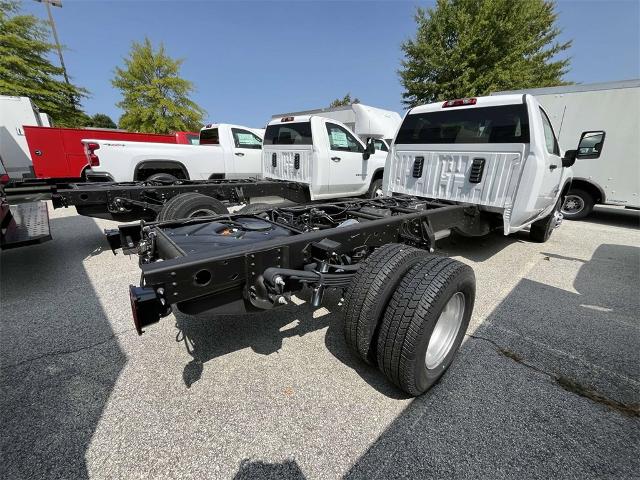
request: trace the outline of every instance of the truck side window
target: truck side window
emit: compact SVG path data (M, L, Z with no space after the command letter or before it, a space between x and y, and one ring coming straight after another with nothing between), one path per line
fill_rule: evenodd
M540 108L543 124L546 146L548 153L556 155L560 155L559 146L554 133L553 128L545 112Z
M256 135L249 131L235 128L232 128L232 132L236 149L237 148L260 149L262 148L262 140Z
M345 129L337 125L328 123L327 122L326 126L330 144L330 149L333 150L363 153L364 149L360 143Z
M602 131L587 131L582 134L578 147L577 158L584 159L591 159L598 158L601 154L606 132Z
M388 152L388 149L386 145L383 141L378 139L374 139L374 142L375 150L378 151Z

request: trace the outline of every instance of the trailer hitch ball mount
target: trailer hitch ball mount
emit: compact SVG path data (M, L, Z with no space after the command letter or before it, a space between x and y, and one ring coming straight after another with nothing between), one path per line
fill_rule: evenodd
M144 327L156 323L163 317L167 315L171 312L171 308L158 292L149 287L138 287L130 284L129 288L131 307L134 324L138 335L142 335Z

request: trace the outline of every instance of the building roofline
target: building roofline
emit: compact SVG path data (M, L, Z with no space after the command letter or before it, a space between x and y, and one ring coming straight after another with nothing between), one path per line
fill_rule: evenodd
M593 91L630 88L635 88L640 87L640 79L631 79L627 80L597 83L589 84L581 84L552 87L513 90L494 92L490 95L500 95L526 93L533 95L559 94L568 93Z

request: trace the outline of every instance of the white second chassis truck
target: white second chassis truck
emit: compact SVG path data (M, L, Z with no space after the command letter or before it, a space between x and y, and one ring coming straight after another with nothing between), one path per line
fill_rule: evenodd
M397 113L360 104L353 104L347 107L273 116L273 120L267 125L262 155L264 178L299 182L308 186L311 200L367 195L371 198L382 195L382 180L389 148L388 139L394 136L401 122L400 117Z
M640 79L624 81L534 89L512 92L501 92L494 95L521 93L533 94L547 112L557 134L561 148L575 148L576 138L584 132L578 145L577 162L573 168L574 179L562 211L566 219L580 219L590 214L596 204L616 205L636 209L640 207Z
M470 236L484 235L492 229L503 229L506 235L530 227L530 239L544 243L561 220L560 206L569 187L576 150L561 152L552 127L541 105L530 94L453 100L410 109L393 141L385 169L385 188L388 195L376 198L318 201L305 205L277 206L255 212L122 226L106 233L111 247L138 254L142 271L141 286L129 286L133 318L137 333L171 313L173 307L188 315L208 311L230 313L258 311L290 304L292 293L304 287L311 289L311 305L320 306L326 288L341 289L344 296L344 329L346 343L367 363L375 364L390 381L412 396L427 391L446 371L462 341L472 313L475 296L475 278L471 268L455 260L433 254L437 239L453 231ZM291 151L276 143L272 152L263 153L267 163L275 152L277 162L289 151L288 166L295 170L295 153L301 168L313 168L319 153L290 144ZM273 138L330 134L325 118L313 127L313 117L297 122L301 128ZM296 125L296 121L272 121L270 125ZM336 139L341 145L344 139L340 134Z

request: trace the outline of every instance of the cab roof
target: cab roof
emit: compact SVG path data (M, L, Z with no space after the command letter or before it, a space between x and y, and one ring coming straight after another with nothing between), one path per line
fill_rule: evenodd
M477 108L482 107L507 105L522 104L525 102L525 95L521 94L513 94L511 95L489 96L472 97L476 99L476 103L471 105L464 105L448 107L448 108L443 107L445 101L437 102L418 106L411 109L407 114L415 114L432 112L445 110L449 109L453 110Z

